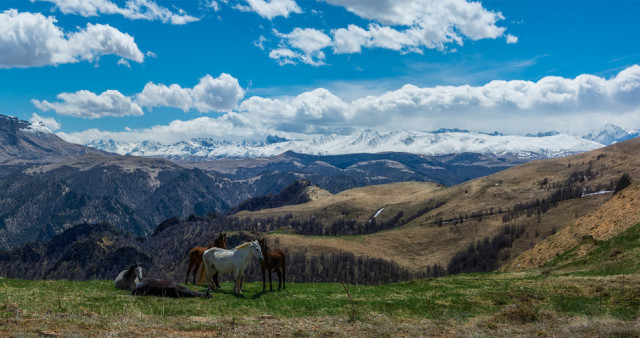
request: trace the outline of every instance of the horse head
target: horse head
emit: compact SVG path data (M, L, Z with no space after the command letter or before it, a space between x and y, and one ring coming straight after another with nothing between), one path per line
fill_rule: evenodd
M136 264L135 273L137 278L138 278L141 282L143 278L142 273L142 267L141 263L137 262Z
M219 236L220 242L221 240L221 246L219 247L226 249L227 247L226 238L227 236L226 231L225 233L221 233Z
M227 248L226 241L226 233L220 233L218 237L215 239L213 243L208 246L209 249L214 247L226 249Z
M142 280L142 268L141 263L137 262L134 264L130 265L130 267L126 270L125 277L126 278L132 280L136 278L136 277L140 280Z
M264 258L261 247L258 241L257 240L253 240L255 241L250 242L250 244L252 255L258 258L260 262L262 262Z
M261 250L261 252L264 258L264 263L266 263L268 264L269 257L268 255L269 249L266 242L266 240L263 236L263 238L258 240Z

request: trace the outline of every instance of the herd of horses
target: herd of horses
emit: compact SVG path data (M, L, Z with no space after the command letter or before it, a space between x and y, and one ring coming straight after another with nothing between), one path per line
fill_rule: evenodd
M132 290L132 295L151 295L173 297L210 297L209 291L220 287L218 279L219 273L233 273L234 285L234 293L241 294L244 271L252 257L257 258L260 262L263 280L263 293L266 289L266 277L268 273L270 290L273 291L272 280L272 271L276 272L278 276L278 289L286 290L285 279L286 254L282 249L270 249L267 245L265 238L243 243L232 249L227 249L226 233L220 233L216 239L207 247L195 247L189 251L189 264L186 275L185 286L189 280L189 276L193 271L193 284L196 284L196 274L200 271L199 283L205 276L208 287L207 293L196 292L167 280L155 279L142 279L142 266L138 263L134 264L119 274L115 281L115 288Z

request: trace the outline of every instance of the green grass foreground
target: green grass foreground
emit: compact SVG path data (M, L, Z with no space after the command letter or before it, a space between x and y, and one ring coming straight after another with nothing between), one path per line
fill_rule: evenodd
M611 240L603 241L586 238L573 249L551 261L541 269L515 273L489 273L467 274L378 286L348 285L329 283L287 284L287 291L262 292L262 283L244 283L244 295L232 294L232 283L222 283L222 289L212 293L212 298L167 298L131 296L129 291L115 289L113 281L34 281L0 278L0 336L42 335L47 336L226 336L230 335L259 336L497 336L640 337L640 223ZM189 285L193 290L204 291L204 287Z
M130 296L129 292L115 289L112 281L32 281L0 278L0 334L125 335L144 335L195 336L235 333L253 335L329 335L376 334L380 335L485 334L557 334L581 332L571 325L583 323L581 327L588 334L637 334L640 330L640 276L636 274L609 276L584 276L553 274L538 271L521 273L493 273L462 275L379 286L365 286L347 285L349 296L342 285L329 283L288 284L286 291L262 293L262 283L245 283L243 296L233 295L231 283L223 283L221 291L214 292L211 299L193 298L166 298ZM198 291L204 287L188 285Z

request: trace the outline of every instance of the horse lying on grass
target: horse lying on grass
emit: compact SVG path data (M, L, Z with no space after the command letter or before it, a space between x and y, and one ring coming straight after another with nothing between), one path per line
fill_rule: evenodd
M196 292L180 285L175 284L169 280L153 279L146 279L134 287L130 295L149 296L171 297L175 298L188 297L197 297L210 298L211 296L207 293Z
M212 248L205 251L203 255L203 260L207 276L207 280L210 285L210 290L216 287L212 281L212 277L216 272L227 273L233 273L234 277L234 293L242 293L242 277L251 257L256 257L261 261L264 259L258 241L252 241L240 245L231 250L216 248Z
M142 268L140 262L135 264L131 265L128 269L121 271L115 280L115 287L119 289L123 289L130 290L134 288L142 279Z

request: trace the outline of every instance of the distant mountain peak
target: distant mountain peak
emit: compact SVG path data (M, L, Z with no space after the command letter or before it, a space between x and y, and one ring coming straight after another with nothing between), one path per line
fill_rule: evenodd
M38 163L55 162L75 156L82 155L89 153L103 153L93 148L66 142L53 133L42 123L32 124L12 116L0 115L0 162L5 163L28 163L26 162Z
M606 123L601 129L592 131L588 134L582 137L585 139L591 140L600 143L604 145L608 145L640 136L640 130L632 130L626 129L611 123Z

